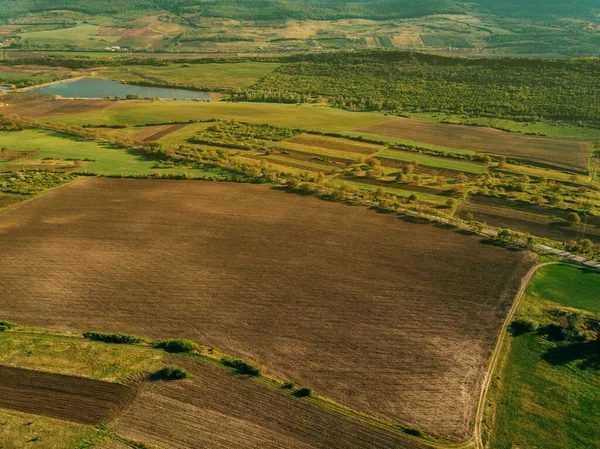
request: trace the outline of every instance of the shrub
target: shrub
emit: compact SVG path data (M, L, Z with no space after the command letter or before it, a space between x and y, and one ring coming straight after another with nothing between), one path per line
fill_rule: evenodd
M424 436L422 432L420 430L408 427L404 428L403 429L403 430L406 434L417 437L422 437Z
M3 331L16 327L16 323L15 323L8 321L0 321L0 332Z
M539 324L535 321L528 319L520 319L512 322L511 327L513 334L518 334L534 332L539 329Z
M189 340L185 339L169 339L167 340L162 340L158 341L153 344L154 347L163 349L167 352L174 353L190 353L198 349L198 344Z
M91 332L87 332L83 334L84 339L85 338L96 341L100 341L109 343L124 344L140 344L143 340L142 338L131 334L115 333Z
M299 397L308 397L312 395L312 389L311 389L307 387L301 387L300 389L296 390L293 394L294 396Z
M151 378L157 379L170 380L178 380L185 379L191 377L189 373L184 369L174 366L168 366L156 372Z
M284 389L290 389L294 388L295 384L296 383L292 382L288 381L289 382L285 382L282 387Z
M222 363L227 366L235 369L238 373L243 374L254 376L259 376L262 370L258 367L241 359L237 359L230 357L223 357L221 360Z

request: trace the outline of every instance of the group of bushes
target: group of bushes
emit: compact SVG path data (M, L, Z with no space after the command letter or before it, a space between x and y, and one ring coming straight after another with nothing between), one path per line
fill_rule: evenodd
M0 320L0 332L8 330L13 328L16 327L16 323L10 322L11 321Z

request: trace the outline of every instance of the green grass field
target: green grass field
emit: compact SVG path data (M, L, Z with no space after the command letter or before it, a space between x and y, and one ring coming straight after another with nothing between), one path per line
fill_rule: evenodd
M486 420L488 447L496 449L530 448L567 449L597 448L600 435L600 368L597 364L589 366L582 363L598 356L589 355L594 342L586 343L552 341L538 333L528 333L517 336L509 336L509 346L502 370L492 387L488 402L495 404L488 412ZM599 310L600 274L588 272L578 268L560 265L542 267L535 275L517 312L517 318L530 318L543 324L548 322L548 310L557 307L575 307L584 311L594 311L596 319L600 319ZM494 426L489 427L494 414Z
M584 310L595 313L600 313L600 275L574 267L557 265L552 265L540 269L530 283L528 289L528 295L541 300L555 302L563 306Z
M391 119L379 113L360 113L320 107L273 104L251 103L173 101L157 101L153 102L120 105L98 112L83 113L50 118L53 122L77 125L89 124L94 125L112 125L125 123L135 125L167 123L176 121L203 120L217 118L254 123L268 123L274 126L295 128L325 132L339 132L386 121Z
M273 63L267 63L248 62L242 63L202 64L171 64L167 66L124 66L104 71L99 74L100 77L131 82L144 79L137 74L158 79L170 83L192 86L205 87L232 87L247 88L269 73L276 69L281 64Z
M121 38L118 36L100 36L96 35L99 27L91 24L82 24L74 27L54 30L26 32L21 35L22 40L34 45L46 46L44 45L61 46L70 45L83 48L96 49L101 49L111 45Z
M378 157L394 160L410 162L417 161L422 165L443 169L446 169L460 171L477 174L482 174L486 172L487 168L486 166L458 160L426 156L421 154L409 152L405 152L390 150L384 150L376 154Z
M39 130L26 130L15 132L0 132L0 142L11 150L22 151L42 150L35 157L39 159L48 158L71 159L90 159L95 160L77 171L93 174L112 176L145 176L158 172L162 174L183 174L188 173L189 177L200 178L211 176L217 177L223 174L218 170L178 169L174 168L162 169L154 169L155 160L149 159L144 155L133 150L126 150L112 147L106 144L80 139L73 138L49 131ZM5 166L10 164L4 161L0 166ZM12 161L10 165L19 165Z
M353 153L344 151L314 147L304 145L300 145L289 142L279 142L274 145L274 147L282 149L286 149L314 155L317 156L332 157L346 159L350 163L358 160L359 156L357 153Z
M353 181L333 179L330 182L337 185L346 184L360 189L374 192L381 188L387 193L401 198L408 198L412 195L415 195L419 201L436 205L441 205L446 204L448 198L443 197L426 193L404 190L400 188L390 187L380 187L375 185Z

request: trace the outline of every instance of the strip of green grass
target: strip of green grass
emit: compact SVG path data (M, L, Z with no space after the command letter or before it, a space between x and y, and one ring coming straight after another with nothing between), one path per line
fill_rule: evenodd
M381 188L387 193L402 198L407 198L414 194L419 201L430 203L437 205L446 204L448 198L425 193L404 190L399 188L384 187L363 183L357 181L339 180L335 179L330 181L333 184L339 185L346 184L361 189L361 190L376 191Z
M344 132L341 134L351 137L361 137L375 141L390 144L397 144L414 146L434 150L450 153L463 154L474 154L474 152L470 150L452 148L414 141L382 135L359 132Z
M286 142L278 142L273 146L277 148L288 149L294 151L311 154L319 156L340 158L348 160L348 162L353 162L358 160L358 155L355 153L351 153L342 151L334 150L329 150Z
M416 161L423 165L437 168L453 170L477 174L482 174L486 172L487 166L446 158L442 158L426 156L418 153L407 152L391 150L384 150L376 154L378 157L409 162Z

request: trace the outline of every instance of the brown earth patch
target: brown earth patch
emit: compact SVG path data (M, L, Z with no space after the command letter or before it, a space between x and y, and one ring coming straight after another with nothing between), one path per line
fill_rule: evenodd
M97 99L92 100L72 99L57 99L29 94L12 94L0 98L0 114L7 116L13 114L30 118L40 118L82 113L101 111L105 109L126 103L138 103L143 100L108 101Z
M305 400L292 397L289 392L274 389L246 377L234 374L229 371L201 361L178 358L175 363L183 367L194 376L192 380L183 382L151 382L145 384L143 391L133 405L120 416L114 427L125 436L165 447L200 449L209 447L213 449L249 448L273 449L346 448L381 448L416 449L425 447L400 435L312 405Z
M0 365L0 407L16 410L21 412L46 416L86 424L96 424L108 421L134 399L136 388L117 384L76 377L9 367Z
M340 157L320 155L312 153L301 151L303 150L297 150L275 146L268 148L275 152L289 157L306 160L313 161L326 165L330 165L338 167L342 166L342 167L354 162L354 160Z
M160 337L184 337L264 365L274 375L313 387L318 393L359 410L456 440L469 437L486 361L521 279L536 258L531 253L509 251L433 225L404 222L391 214L378 214L364 208L285 193L267 186L183 181L86 178L0 213L0 253L11 263L3 265L0 316L22 324L74 330L93 329Z
M344 139L303 134L290 139L288 142L326 149L341 151L353 152L361 154L370 155L382 150L384 146L362 143L358 143L350 140Z
M134 139L145 142L155 142L168 135L172 133L182 129L189 125L185 124L173 124L171 125L161 125L151 126L147 127L131 136Z
M460 149L470 150L480 153L504 155L511 157L544 165L576 169L580 171L587 171L588 145L585 141L573 139L567 139L533 136L508 132L490 128L428 122L411 119L397 119L361 128L355 131L394 137L441 146Z

